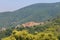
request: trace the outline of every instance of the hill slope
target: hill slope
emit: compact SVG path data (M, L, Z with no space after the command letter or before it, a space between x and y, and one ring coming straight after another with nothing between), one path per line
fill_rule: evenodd
M57 16L60 16L60 2L56 2L58 3L41 3L33 4L31 5L20 9L12 12L4 12L0 13L0 26L2 27L13 26L17 26L15 25L20 24L30 21L35 21L40 22L41 21L45 21L49 19L51 19Z

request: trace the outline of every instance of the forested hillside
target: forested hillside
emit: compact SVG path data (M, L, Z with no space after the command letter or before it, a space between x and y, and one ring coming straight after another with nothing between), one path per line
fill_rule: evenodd
M31 21L37 21L35 22L45 21L55 18L56 16L60 16L60 2L56 2L58 3L41 3L33 4L29 6L23 8L10 12L0 12L0 27L14 27L18 24L20 24Z
M60 18L55 18L47 24L43 25L41 25L30 27L26 27L20 26L20 28L10 28L4 31L1 31L0 34L0 39L3 40L60 40Z

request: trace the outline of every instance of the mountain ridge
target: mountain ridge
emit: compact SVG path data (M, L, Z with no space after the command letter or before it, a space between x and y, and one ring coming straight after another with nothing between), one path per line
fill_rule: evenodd
M33 4L29 6L23 8L10 12L1 12L0 15L0 26L3 27L13 26L14 27L18 24L20 24L31 21L35 21L39 22L42 21L46 21L50 19L52 19L58 16L60 16L60 2L55 2L57 3L41 3Z

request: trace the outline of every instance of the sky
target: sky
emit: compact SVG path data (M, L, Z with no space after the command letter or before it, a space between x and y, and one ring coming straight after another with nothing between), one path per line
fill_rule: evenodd
M0 12L11 11L17 10L26 6L37 3L49 3L60 2L60 0L0 0Z

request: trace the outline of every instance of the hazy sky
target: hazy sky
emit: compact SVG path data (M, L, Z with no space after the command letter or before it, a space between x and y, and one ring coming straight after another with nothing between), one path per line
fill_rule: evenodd
M0 0L0 12L7 11L11 11L16 10L23 7L36 3L51 3L56 2L60 2L60 0Z

